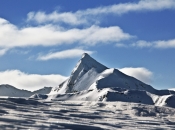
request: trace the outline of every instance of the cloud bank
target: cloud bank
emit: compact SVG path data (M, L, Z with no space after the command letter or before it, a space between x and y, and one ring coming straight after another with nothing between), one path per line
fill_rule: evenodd
M29 74L22 72L19 70L8 70L6 71L1 71L0 74L0 84L9 84L18 88L21 89L31 90L31 91L39 89L44 87L45 86L50 87L54 87L58 85L66 79L67 77L55 74L45 75L33 74Z
M16 26L8 22L7 20L0 18L0 30L1 28L0 35L0 47L3 48L23 47L34 46L53 46L65 44L72 44L76 43L88 45L93 45L101 43L101 44L121 41L123 40L127 40L133 37L129 34L124 32L121 28L117 26L107 27L92 26L87 28L80 29L76 28L69 29L67 30L58 26L50 24L41 26L33 27L29 27L19 28Z

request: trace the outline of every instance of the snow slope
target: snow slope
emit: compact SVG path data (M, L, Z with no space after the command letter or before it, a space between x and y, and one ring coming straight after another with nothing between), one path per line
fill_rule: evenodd
M47 94L51 91L51 87L45 87L36 91L30 92L32 91L22 90L18 89L10 85L4 84L5 85L0 85L0 96L4 96L15 97L29 97L34 94L36 93Z
M30 97L30 99L43 99L49 101L90 101L115 102L119 101L131 103L131 102L135 103L139 103L151 105L160 106L164 106L171 107L175 108L175 95L164 95L162 96L153 94L144 90L135 90L133 89L131 90L123 88L119 88L115 87L116 88L108 88L96 89L86 90L78 92L61 94L46 94L48 95L40 94L35 94Z

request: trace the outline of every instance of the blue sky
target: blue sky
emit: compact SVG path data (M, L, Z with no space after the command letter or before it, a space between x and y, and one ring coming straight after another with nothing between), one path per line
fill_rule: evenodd
M108 67L112 68L116 68L127 74L135 77L149 84L158 89L175 88L175 73L174 69L175 63L174 57L175 53L175 0L129 0L101 0L87 1L77 0L73 1L63 0L44 0L36 0L38 1L25 0L11 1L1 0L0 3L0 84L10 84L22 89L34 90L46 86L56 86L70 75L71 71L84 52L88 53L97 60Z

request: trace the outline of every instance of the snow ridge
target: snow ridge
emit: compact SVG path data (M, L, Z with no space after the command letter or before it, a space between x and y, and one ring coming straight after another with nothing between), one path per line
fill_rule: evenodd
M29 97L34 94L37 93L43 94L47 94L51 91L51 87L45 87L41 89L31 92L32 91L23 90L23 89L21 90L16 88L12 86L7 84L2 84L4 85L0 85L0 96L15 97Z

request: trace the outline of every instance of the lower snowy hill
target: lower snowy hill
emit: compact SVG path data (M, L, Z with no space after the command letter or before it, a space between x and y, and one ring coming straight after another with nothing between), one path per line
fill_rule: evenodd
M50 92L52 88L53 87L46 87L42 88L38 90L31 92L33 93L46 94L50 93Z
M16 97L29 97L34 94L37 93L43 94L47 94L51 91L51 87L45 87L36 91L30 92L32 91L22 90L18 89L10 85L4 84L6 85L0 85L0 96Z

